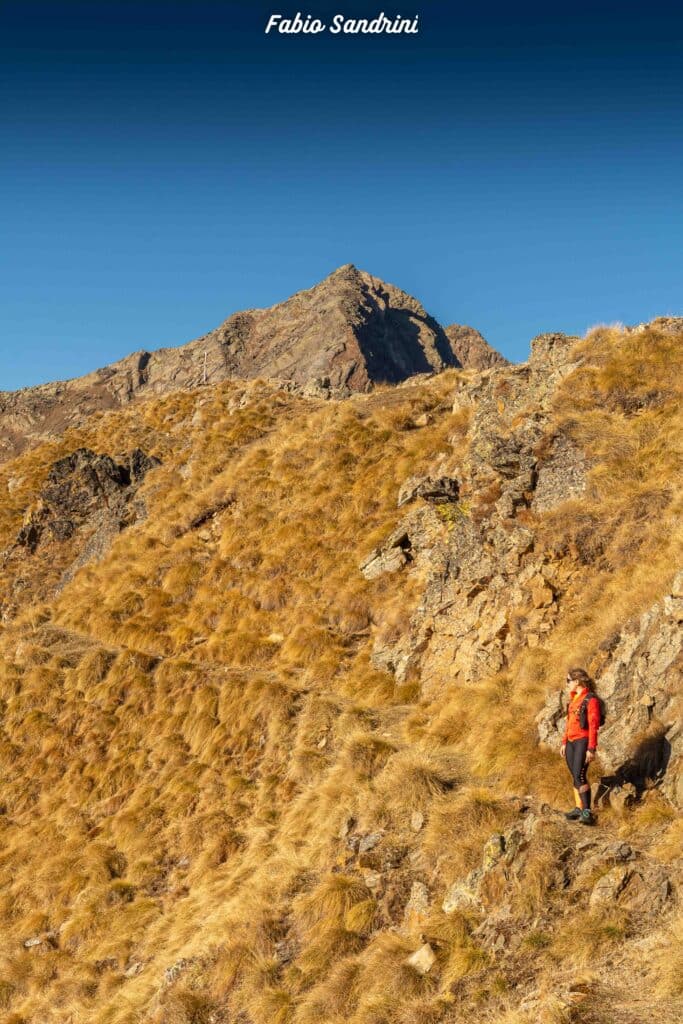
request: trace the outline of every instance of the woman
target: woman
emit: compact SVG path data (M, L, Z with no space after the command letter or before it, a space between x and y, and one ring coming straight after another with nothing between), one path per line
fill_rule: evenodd
M595 756L601 719L600 701L592 691L592 680L585 670L578 668L571 668L568 672L566 679L569 692L569 704L566 724L560 750L561 756L565 757L574 783L575 808L566 814L568 820L579 820L584 824L592 824L594 819L591 810L591 792L587 777L588 766Z

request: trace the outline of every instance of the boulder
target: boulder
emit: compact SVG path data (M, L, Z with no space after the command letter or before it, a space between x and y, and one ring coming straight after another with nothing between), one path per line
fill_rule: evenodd
M380 872L374 871L369 871L364 874L363 878L366 885L372 892L379 890L382 885L382 876Z
M359 855L365 854L375 848L383 838L384 832L374 832L361 837L358 844L358 851Z
M521 845L521 834L514 829L504 834L496 833L489 838L483 847L481 867L474 869L465 879L454 882L449 888L442 904L442 910L447 914L460 910L479 908L482 904L482 885L487 877L504 858L508 864L512 862Z
M531 593L532 603L534 608L539 608L546 607L552 604L554 599L554 594L552 589L544 583L540 583L532 588Z
M410 561L409 548L403 548L400 544L387 550L376 549L358 566L366 580L372 580L384 574L397 572Z
M403 929L409 933L413 933L420 930L427 918L430 907L429 892L425 884L416 880L412 885L408 901L405 906L403 918Z
M413 501L417 498L422 498L435 504L441 504L451 502L457 502L459 497L459 481L451 476L437 476L425 475L423 476L413 476L407 479L400 488L396 506L401 507Z
M482 871L485 873L493 868L499 861L506 851L506 845L505 836L501 834L494 834L486 843L483 850L482 863Z
M424 814L419 810L417 810L412 813L410 820L410 827L413 832L419 832L422 828L424 824Z
M387 572L396 572L412 559L412 541L405 527L401 525L390 534L384 544L374 549L359 565L360 570L367 580L371 580Z
M554 748L559 746L564 728L565 718L567 709L563 691L554 689L547 697L543 707L535 719L540 743Z
M535 488L531 506L533 512L545 512L555 508L566 501L581 496L585 491L589 464L583 452L571 441L562 434L554 438L547 456L539 463Z
M662 866L654 863L640 863L635 865L618 865L606 872L594 885L589 900L591 909L614 905L621 906L632 912L649 917L655 917L663 910L671 895L671 885L668 877Z
M436 961L436 956L432 948L429 943L425 943L415 952L407 958L406 964L414 969L419 975L426 975L432 968Z
M471 873L465 880L454 882L448 889L442 904L443 913L450 914L457 910L465 910L477 908L480 904L478 885L481 878L481 872L477 870Z
M480 945L494 954L500 954L506 951L515 950L521 943L523 935L516 920L512 917L510 905L502 905L488 912L481 923L473 930L472 934Z

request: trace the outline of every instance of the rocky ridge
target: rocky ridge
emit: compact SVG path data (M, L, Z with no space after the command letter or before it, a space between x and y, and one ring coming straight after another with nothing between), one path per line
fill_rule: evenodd
M556 334L538 336L533 342L529 363L475 373L462 381L454 396L453 412L471 415L470 442L464 462L443 452L420 480L408 480L399 494L399 506L424 492L430 481L441 481L442 492L449 491L449 507L440 509L427 488L424 504L417 504L394 533L403 535L402 548L425 567L428 576L424 596L408 633L394 646L376 648L375 663L391 669L401 681L412 671L418 672L426 693L459 681L469 683L501 668L522 635L529 646L537 643L552 627L558 591L565 582L555 574L562 571L534 553L534 533L521 513L541 506L545 510L583 491L588 467L580 454L562 437L554 438L546 459L540 459L534 451L543 438L550 414L550 399L558 382L578 364L572 357L572 344L579 339ZM451 527L445 540L441 529L445 515ZM391 537L374 557L381 557L394 542Z
M472 328L459 328L457 344L425 310L417 300L400 289L347 263L315 286L267 309L250 309L233 314L215 330L181 347L137 352L81 378L0 394L0 458L6 458L41 440L45 440L87 420L92 413L120 407L141 396L159 395L216 383L231 378L263 378L283 380L305 391L341 397L371 389L376 382L398 383L416 374L438 372L446 367L487 364L502 360Z

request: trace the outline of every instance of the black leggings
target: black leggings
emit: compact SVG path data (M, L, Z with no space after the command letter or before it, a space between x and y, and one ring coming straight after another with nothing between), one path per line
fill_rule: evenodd
M573 741L567 741L565 753L567 764L572 775L574 786L579 793L583 809L591 807L591 792L587 777L588 766L585 759L588 746L588 738L580 738Z

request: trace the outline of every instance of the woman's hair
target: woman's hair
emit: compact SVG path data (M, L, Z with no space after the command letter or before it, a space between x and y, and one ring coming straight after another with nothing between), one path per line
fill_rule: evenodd
M573 681L579 682L588 687L593 687L594 684L592 679L584 669L579 667L568 668L567 677Z

